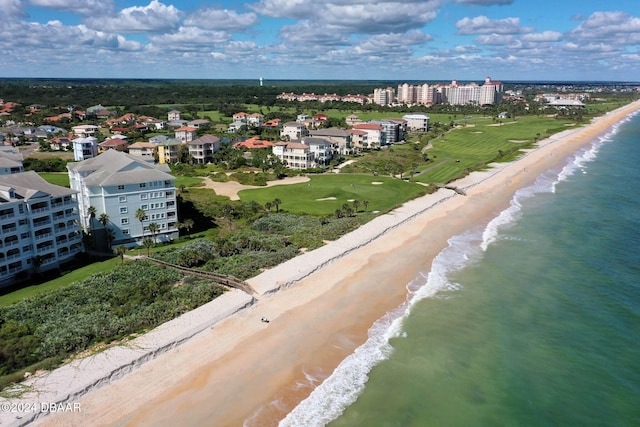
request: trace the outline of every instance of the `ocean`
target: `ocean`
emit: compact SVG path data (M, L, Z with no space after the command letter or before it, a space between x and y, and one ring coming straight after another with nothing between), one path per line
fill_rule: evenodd
M640 114L630 118L538 178L534 184L517 192L508 208L488 224L452 238L445 250L408 285L409 295L406 304L376 322L369 332L369 340L343 361L339 367L280 423L280 426L405 426L640 426Z

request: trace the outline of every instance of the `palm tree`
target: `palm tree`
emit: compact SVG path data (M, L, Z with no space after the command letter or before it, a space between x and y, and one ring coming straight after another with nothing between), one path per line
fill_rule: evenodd
M188 234L192 228L194 227L194 222L192 219L188 218L183 221L183 226L185 229Z
M357 214L358 210L360 203L357 199L354 199L352 203L353 203L354 209Z
M123 245L119 245L115 250L115 251L121 259L121 262L124 263L124 256L127 250L127 248Z
M154 223L150 223L148 227L150 232L151 233L153 242L156 243L156 237L158 233L160 230L160 226L158 223L152 222Z
M87 210L87 215L89 218L89 222L91 234L93 235L93 220L94 220L96 216L97 210L94 206L89 206Z
M113 229L111 228L106 228L106 233L105 238L107 242L107 246L109 251L111 251L113 241L115 240L115 233Z
M365 212L370 202L368 200L364 200L363 203L365 210Z
M147 256L150 257L150 248L152 247L154 243L152 239L148 237L145 237L142 242L143 245L146 249L147 247Z
M144 221L146 218L146 213L144 209L140 208L136 211L135 215L136 219L137 219L140 221L142 229L142 234L144 238Z
M278 198L276 198L272 203L276 208L276 212L279 212L279 206L282 202L282 200Z
M102 224L105 229L110 220L109 219L109 215L105 213L102 213L99 217L98 221Z
M272 207L272 203L270 202L266 202L265 204L265 208L270 212Z

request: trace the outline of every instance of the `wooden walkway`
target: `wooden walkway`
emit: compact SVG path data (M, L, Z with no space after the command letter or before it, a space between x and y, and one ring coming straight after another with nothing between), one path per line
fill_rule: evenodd
M247 283L239 279L232 276L226 275L189 268L159 260L154 258L140 255L142 256L131 257L135 259L145 259L160 265L179 270L188 274L199 277L212 280L221 285L231 288L238 289L250 295L257 295L256 291Z

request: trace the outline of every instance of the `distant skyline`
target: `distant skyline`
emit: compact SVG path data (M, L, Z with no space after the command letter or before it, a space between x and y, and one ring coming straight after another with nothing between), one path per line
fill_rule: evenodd
M230 79L268 79L441 80L482 81L487 75L496 80L640 81L640 1L636 0L427 0L420 1L310 0L209 1L205 0L158 1L118 0L0 0L0 77Z

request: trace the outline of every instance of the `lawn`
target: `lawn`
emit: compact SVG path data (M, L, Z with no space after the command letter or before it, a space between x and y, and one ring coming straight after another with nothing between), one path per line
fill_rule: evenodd
M319 216L332 215L346 203L351 204L353 200L357 200L361 203L358 210L365 211L363 201L369 201L366 211L371 212L376 211L385 212L407 201L425 193L425 189L422 185L408 182L393 178L369 175L333 174L327 175L312 176L310 182L290 185L274 186L266 188L242 190L239 194L241 200L246 202L254 200L263 205L278 198L283 202L278 206L278 210L298 214L306 214ZM276 210L275 205L272 210Z
M68 173L64 172L40 172L39 175L49 183L52 184L69 188L70 184L69 183L69 177Z

